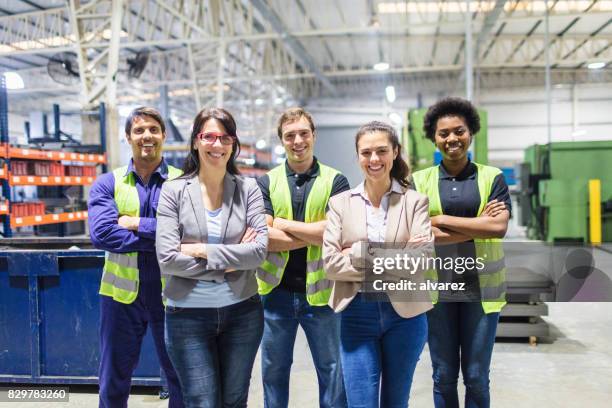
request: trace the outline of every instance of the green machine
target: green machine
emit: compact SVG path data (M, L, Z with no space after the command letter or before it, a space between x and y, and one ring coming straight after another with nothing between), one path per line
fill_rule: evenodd
M527 227L528 238L550 242L591 242L591 227L601 229L601 242L612 242L612 141L586 141L584 142L556 142L544 145L534 145L527 148L524 153L524 161L518 170L519 176L519 188L520 224ZM598 193L594 196L588 182L593 179L598 179ZM591 219L592 207L598 219ZM593 206L589 204L594 200L598 200Z
M409 124L402 129L402 144L407 154L412 171L424 169L432 166L440 161L435 159L436 153L436 146L427 138L423 129L424 118L427 111L426 108L408 110L406 124ZM483 164L488 164L487 122L488 120L486 111L478 109L481 123L481 129L475 136L472 143L474 161Z

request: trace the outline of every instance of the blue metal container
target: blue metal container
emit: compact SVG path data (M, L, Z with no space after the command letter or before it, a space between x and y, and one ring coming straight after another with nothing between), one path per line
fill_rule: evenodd
M16 250L0 252L0 383L48 383L77 384L98 383L99 347L99 297L98 292L105 252L96 250ZM160 368L151 334L149 330L143 342L140 361L133 378L133 385L160 385Z

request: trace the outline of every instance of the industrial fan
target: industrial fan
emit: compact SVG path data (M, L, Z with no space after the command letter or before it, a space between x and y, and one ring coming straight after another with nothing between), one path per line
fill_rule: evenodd
M52 56L49 60L47 66L48 73L55 82L66 85L73 85L78 83L80 79L77 57L77 54L73 52L60 52ZM139 78L145 69L148 62L150 53L148 49L144 49L137 52L133 58L127 58L128 69L120 71L127 72L129 78Z
M47 66L47 72L53 80L61 84L68 85L72 85L78 83L80 79L77 57L77 54L73 52L61 52L53 55L49 60Z
M137 52L135 56L127 59L127 63L129 67L128 70L128 78L139 78L144 70L148 62L150 53L148 49L144 49Z

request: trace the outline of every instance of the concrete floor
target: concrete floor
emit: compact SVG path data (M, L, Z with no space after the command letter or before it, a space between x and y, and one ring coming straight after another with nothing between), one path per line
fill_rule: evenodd
M551 324L551 331L554 337L550 343L541 343L534 347L524 342L496 342L491 375L492 406L496 408L584 408L598 408L609 407L612 400L612 348L609 343L612 336L612 303L550 303L550 316L545 319ZM300 330L295 349L295 360L291 378L290 407L317 407L318 393L316 376L304 335ZM431 369L429 355L426 348L417 367L411 395L411 406L419 408L432 407L431 394ZM81 389L72 391L69 403L44 403L45 408L63 407L80 408L97 406L97 396L91 388L85 391ZM159 400L156 395L135 394L130 397L129 406L133 408L161 408L167 406L167 402ZM262 386L260 376L259 357L254 368L249 400L249 406L262 407ZM36 408L42 404L22 403L17 406ZM0 407L13 408L15 403L0 403Z

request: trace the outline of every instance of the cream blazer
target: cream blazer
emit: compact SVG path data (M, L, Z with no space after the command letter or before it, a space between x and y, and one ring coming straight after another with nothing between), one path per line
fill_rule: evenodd
M333 281L333 288L328 305L337 312L343 311L357 294L365 278L364 259L368 254L352 254L350 257L341 253L344 248L350 248L354 242L367 241L366 204L353 188L330 198L327 216L327 224L323 239L323 259L327 278ZM434 241L428 210L428 197L413 190L401 187L402 193L390 192L385 239L387 243L405 244L413 237L420 235L427 237L430 244ZM427 311L433 307L431 301L408 301L403 294L402 301L391 301L396 312L406 319ZM416 281L423 281L423 271L419 271L414 277Z

